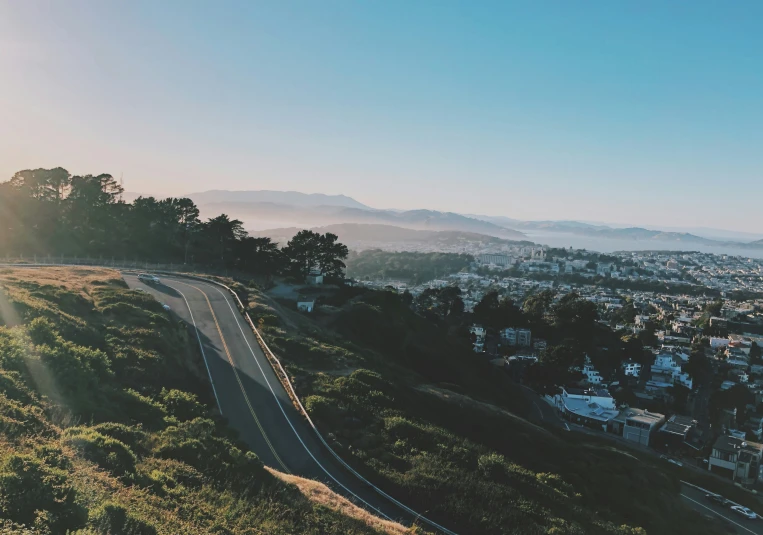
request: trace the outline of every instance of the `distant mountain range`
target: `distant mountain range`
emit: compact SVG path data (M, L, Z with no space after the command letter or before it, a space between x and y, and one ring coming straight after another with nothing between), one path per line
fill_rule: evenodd
M266 190L240 191L213 190L186 195L199 206L203 217L213 217L223 212L243 221L249 230L321 227L346 224L366 225L362 232L366 237L356 236L358 241L367 240L373 226L385 236L379 241L389 241L393 228L435 232L455 232L477 234L515 241L542 240L542 236L531 238L525 233L543 233L568 234L603 239L639 242L674 242L686 245L763 249L763 239L752 240L760 235L705 228L699 230L705 237L693 233L650 229L638 227L619 228L615 226L563 220L557 221L524 221L502 216L493 216L424 210L409 210L405 211L375 209L344 195L308 194L292 191L274 191ZM350 228L346 227L342 230L349 235ZM126 193L124 198L129 199L132 194Z
M469 215L475 218L523 231L537 231L572 234L596 238L619 240L669 242L679 242L683 244L698 244L712 246L727 246L755 248L763 247L763 240L758 240L753 242L708 238L685 232L677 232L647 229L639 227L615 228L604 225L597 225L574 221L522 221L499 216Z
M341 242L354 249L363 249L386 246L391 244L408 245L416 245L427 244L445 248L472 245L488 245L517 244L534 245L528 241L514 241L476 233L456 231L438 231L409 229L390 225L346 223L311 228L311 230L323 233L330 232L337 235ZM251 232L255 236L266 236L280 243L285 243L303 228L297 227L288 227Z
M192 193L184 196L192 199L198 205L232 202L239 203L270 203L300 207L335 206L371 210L373 209L345 195L308 194L292 191L273 191L269 190L243 191L211 190L206 192Z
M205 202L196 201L204 217L211 217L224 213L243 221L248 228L259 228L295 226L320 226L345 223L355 223L388 225L417 230L470 232L514 240L526 240L527 236L521 232L490 222L450 212L442 212L430 210L417 210L405 211L379 210L333 205L291 205L269 202L249 202L241 201Z

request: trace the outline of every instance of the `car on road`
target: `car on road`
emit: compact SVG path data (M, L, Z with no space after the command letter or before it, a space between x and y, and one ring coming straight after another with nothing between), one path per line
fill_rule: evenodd
M750 519L756 519L758 515L750 509L746 507L740 505L736 505L731 507L731 511L732 510Z
M705 499L712 502L717 503L721 505L726 505L729 503L727 499L720 495L718 494L708 493L706 494L705 495Z
M160 279L156 276L151 274L146 273L142 273L138 275L138 279L142 282L150 284L158 284L160 283Z
M665 455L661 455L660 458L664 460L677 466L682 467L683 465L681 462L671 458Z
M162 306L162 308L166 311L171 311L171 307L168 305L163 303Z

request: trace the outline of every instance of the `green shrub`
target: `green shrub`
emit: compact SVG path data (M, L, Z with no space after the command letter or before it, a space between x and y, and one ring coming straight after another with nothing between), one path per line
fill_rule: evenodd
M156 529L150 524L131 515L123 506L110 502L106 502L96 509L91 511L88 522L91 527L96 533L104 535L156 535Z
M56 528L60 532L78 527L82 520L83 512L75 503L76 493L69 483L65 472L48 466L40 459L33 455L13 453L4 458L0 464L0 511L4 516L12 521L30 525L37 519L37 511L50 511L55 517L52 528Z
M337 407L336 401L324 396L318 395L311 395L305 398L304 403L305 408L311 416L313 418L319 421L330 423L335 423L337 416Z
M143 430L136 427L114 422L107 422L95 425L92 429L97 432L115 439L123 443L134 451L140 451L144 450L143 442L147 436Z
M27 331L33 343L37 345L47 344L48 345L54 345L59 339L58 333L53 324L49 319L42 317L38 317L31 321L27 328Z
M185 421L204 416L207 411L204 406L199 403L195 395L193 394L175 389L168 390L163 388L160 397L169 414L181 421Z
M146 428L150 430L162 429L165 425L164 421L166 414L166 410L162 404L132 389L117 392L115 402L119 405L122 416L127 418L131 422L141 423Z
M173 459L183 462L220 481L232 481L246 486L263 480L268 476L261 462L254 453L243 451L227 440L217 435L214 422L207 419L198 418L191 421L168 427L158 437L155 449L156 455L166 459Z
M503 456L496 453L491 453L479 456L477 464L479 472L482 476L491 480L496 481L503 479L505 472L505 460Z
M26 434L49 434L51 431L43 412L39 407L27 405L7 398L4 394L0 394L0 431L7 437L12 438L16 438Z
M124 476L135 472L136 456L127 445L116 439L100 433L92 428L82 426L67 429L62 436L64 444L69 445L85 458L97 464L117 476Z

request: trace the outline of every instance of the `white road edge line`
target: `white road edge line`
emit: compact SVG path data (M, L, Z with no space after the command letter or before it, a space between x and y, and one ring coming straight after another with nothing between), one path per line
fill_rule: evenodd
M689 497L684 494L681 494L682 497L687 499L708 510L717 516L745 530L754 535L759 535L755 533L755 532L744 526L719 513L703 504Z
M248 341L240 322L239 314L235 311L225 295L219 288L214 287L223 297L227 305L228 305L245 342L251 354L280 409L287 422L305 450L320 468L338 485L361 502L387 519L392 521L393 519L358 496L336 479L316 458L306 445L290 420L267 377L252 348Z
M246 319L250 328L264 347L264 351L270 354L285 377L286 382L295 398L295 400L305 418L319 440L333 457L353 475L362 482L370 487L377 493L415 518L421 520L436 529L447 535L457 535L456 533L438 524L417 512L412 509L374 485L355 470L334 451L326 441L310 418L303 406L283 367L278 359L272 352L246 312L243 304L238 296L232 289L225 285L216 281L199 277L188 277L190 278L203 281L215 286L219 286L225 288L238 302L242 310L242 314ZM274 366L269 362L271 368Z
M308 421L315 432L319 439L333 456L355 476L364 483L368 485L379 494L387 499L416 518L422 520L431 526L449 535L457 535L456 533L432 521L403 504L371 483L351 467L328 445L310 419L309 415L305 414ZM113 269L122 272L132 272L139 271L137 267L97 266L99 265L61 264L0 264L0 266L16 268L23 267L29 268L40 267L69 267L73 266L89 268L102 268ZM186 278L207 283L216 287L221 286L233 294L238 300L241 303L237 295L231 288L223 284L213 280L191 275L185 275L181 273L166 272L161 270L156 273L163 273L169 276ZM261 336L254 326L247 314L247 317L256 336L260 337L268 352L272 353L265 343ZM297 402L301 408L301 404L297 397ZM354 495L352 492L348 491L349 493ZM197 330L197 338L198 336L198 328ZM295 395L294 389L291 387ZM243 310L243 303L241 305ZM213 389L214 391L214 382L213 384ZM377 510L371 506L372 509ZM186 299L187 307L188 303ZM217 396L215 391L215 396ZM219 399L218 406L219 408ZM206 357L205 362L206 365Z
M215 385L207 360L204 350L202 342L200 338L199 330L196 324L191 308L185 295L178 289L166 284L164 285L179 293L185 302L189 312L194 328L199 345L208 375L217 404L220 415L224 415L222 411Z

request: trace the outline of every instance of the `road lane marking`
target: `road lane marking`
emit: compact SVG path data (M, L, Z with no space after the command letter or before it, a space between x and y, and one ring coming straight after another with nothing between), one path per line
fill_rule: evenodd
M295 428L274 391L272 386L266 376L241 326L239 316L233 308L225 295L219 288L214 287L222 296L232 313L246 344L249 349L251 354L270 390L283 415L297 438L305 450L326 475L349 494L353 496L368 507L376 512L388 520L394 520L380 510L369 503L353 492L335 478L317 459L306 445Z
M223 415L223 413L218 396L213 378L207 360L206 356L200 336L198 327L197 326L189 303L185 296L180 290L168 285L171 288L179 293L184 300L188 309L194 328L200 348L205 365L210 381L220 414Z
M196 286L178 281L173 281L175 282L189 286L199 291L205 298L211 313L219 335L221 339L223 346L225 352L250 412L254 420L269 448L275 458L287 474L293 474L282 460L276 451L262 425L250 401L235 365L222 332L217 318L210 301L206 293Z
M682 493L681 496L687 499L708 510L719 517L745 530L754 535L759 535L755 533L755 532L723 515L701 503L700 502L689 497Z

